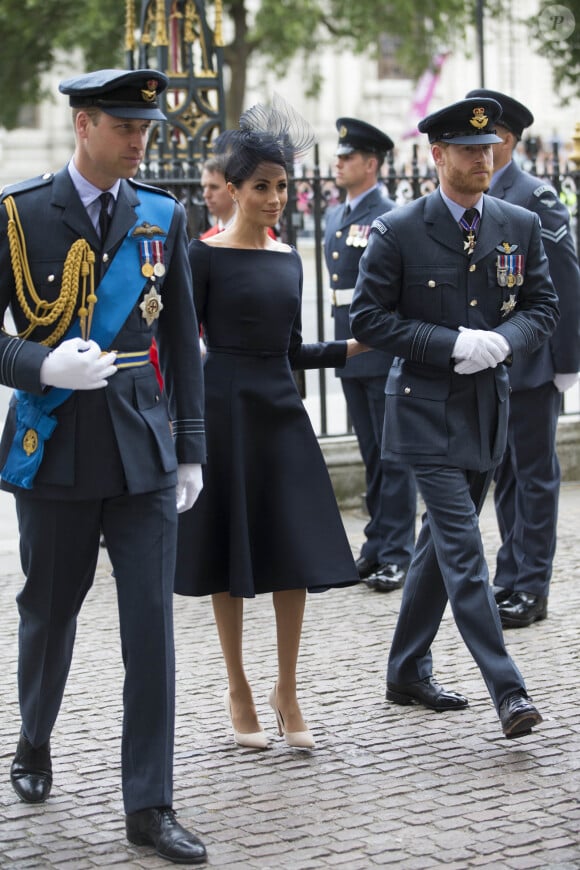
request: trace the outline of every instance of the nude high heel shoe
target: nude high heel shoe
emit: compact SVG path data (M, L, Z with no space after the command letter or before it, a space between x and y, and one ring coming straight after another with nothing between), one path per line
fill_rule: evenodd
M231 723L234 737L235 743L241 746L256 749L263 749L268 748L269 742L269 738L263 729L257 732L247 733L237 731L233 726L233 721L231 709L230 694L229 689L226 689L224 700L225 712Z
M283 718L277 705L276 696L276 687L274 687L270 693L268 700L270 705L274 711L276 716L278 727L279 735L284 737L287 744L292 747L308 749L314 748L315 744L314 738L309 730L294 732L290 732L285 729Z

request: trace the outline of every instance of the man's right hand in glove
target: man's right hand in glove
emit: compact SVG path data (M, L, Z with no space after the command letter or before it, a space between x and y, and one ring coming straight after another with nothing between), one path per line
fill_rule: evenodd
M43 385L72 390L91 390L100 389L108 385L107 379L116 373L117 369L115 365L116 356L114 352L103 353L97 343L93 341L85 341L79 337L65 341L60 344L46 357L41 366L40 373L40 380Z
M490 368L494 368L510 354L510 345L502 335L491 330L476 330L460 327L459 334L454 346L452 354L456 363L454 370L460 374L472 374Z

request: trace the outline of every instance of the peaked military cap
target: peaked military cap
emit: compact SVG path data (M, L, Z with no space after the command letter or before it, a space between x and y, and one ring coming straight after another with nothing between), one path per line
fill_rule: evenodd
M519 139L522 137L523 130L533 124L534 120L534 116L528 108L513 98L503 93L487 89L474 89L467 94L466 97L485 97L493 99L500 103L502 107L501 121L497 122L505 127Z
M392 140L379 129L365 122L353 118L344 117L336 119L336 127L339 133L339 139L336 152L337 156L349 154L355 151L361 151L375 153L383 156L395 146Z
M501 104L493 99L478 97L479 98L464 99L427 116L419 122L418 127L420 132L428 134L430 143L441 141L453 144L491 144L503 141L495 133L494 125L499 120L502 110Z
M103 69L65 80L59 84L59 92L69 96L70 106L78 108L96 107L113 117L150 120L167 120L159 108L158 97L167 87L168 79L162 72L151 69L130 70L110 69Z

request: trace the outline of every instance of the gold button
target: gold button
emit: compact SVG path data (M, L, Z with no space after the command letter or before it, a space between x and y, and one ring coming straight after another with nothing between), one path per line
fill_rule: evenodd
M47 276L47 281L51 283L54 282L55 278L55 274L51 274Z
M342 236L342 231L338 230L335 235L336 235L336 238L341 238Z
M332 257L335 261L336 260L340 257L339 252L335 251L332 253Z
M333 281L338 281L339 277L336 273L333 273L332 278Z
M478 300L476 299L471 299L469 304L470 304L471 307L476 307L478 304Z
M472 272L474 272L476 270L476 266L475 264L471 264L469 267L469 271Z
M432 279L428 281L428 285L430 288L434 288L436 286L436 282Z
M404 388L404 393L407 395L411 393L411 388L407 386L407 387Z

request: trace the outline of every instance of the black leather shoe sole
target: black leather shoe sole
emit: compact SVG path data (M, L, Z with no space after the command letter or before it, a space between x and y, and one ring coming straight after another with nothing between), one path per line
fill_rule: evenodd
M204 845L196 836L182 827L176 820L174 811L170 808L150 808L127 815L125 820L127 841L138 846L152 846L159 857L177 864L192 865L207 863L207 853Z
M380 577L376 575L374 577L369 579L373 581L373 588L378 592L391 592L402 588L403 582Z
M526 736L532 733L532 728L539 724L543 721L541 715L536 711L529 711L516 716L504 726L504 736L508 739L513 739Z
M535 622L541 621L547 618L547 604L545 604L541 609L532 611L524 616L517 616L502 612L501 607L499 610L500 620L503 628L521 628L528 627Z
M154 848L157 855L165 860L178 864L187 865L195 865L207 863L207 855L205 852L197 857L183 857L175 856L175 854L164 852L162 847L156 847L152 839L148 836L142 835L138 833L131 833L127 831L127 840L134 845L141 846L150 846Z
M403 706L416 705L420 705L437 712L445 712L452 710L465 709L468 705L468 699L460 695L456 694L451 695L444 691L436 697L430 697L419 689L416 691L410 687L406 687L387 683L386 699L391 702Z

